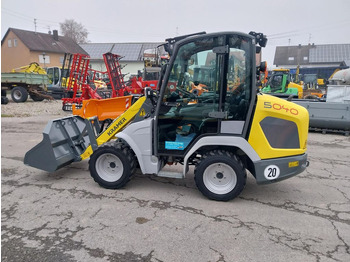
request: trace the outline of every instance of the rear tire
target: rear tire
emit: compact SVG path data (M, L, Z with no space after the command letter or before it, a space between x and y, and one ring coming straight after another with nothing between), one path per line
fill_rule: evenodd
M45 100L44 99L44 98L39 96L35 94L31 94L30 96L33 101L38 102Z
M228 201L233 199L239 195L245 187L246 181L246 172L240 159L235 155L230 152L222 150L214 150L204 154L194 170L195 176L195 181L198 188L202 193L202 194L210 199L220 201Z
M105 144L96 150L92 155L89 161L89 167L90 173L95 182L96 182L101 186L108 189L118 189L126 185L126 184L130 179L131 175L135 172L136 164L136 158L132 150L127 146L121 142L109 142Z
M14 102L19 103L27 101L28 97L28 93L26 89L25 88L20 86L17 86L13 88L11 92L11 97Z
M6 96L2 96L1 99L1 104L8 104L9 100Z

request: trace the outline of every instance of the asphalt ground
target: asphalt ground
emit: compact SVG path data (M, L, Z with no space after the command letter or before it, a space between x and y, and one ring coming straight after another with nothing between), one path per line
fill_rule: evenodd
M35 103L29 101L20 105L22 114L11 114L6 106L20 107L16 105L2 105L1 132L1 228L2 243L1 256L2 261L153 261L350 261L350 137L338 134L309 133L308 150L310 165L305 172L285 181L269 185L258 185L249 173L246 187L238 198L228 202L219 202L208 200L197 190L193 177L193 170L182 180L162 178L151 175L136 174L123 190L109 190L99 187L90 176L87 161L72 164L52 174L23 165L24 154L42 140L42 132L48 120L63 116L58 103L47 103L49 110L34 111Z

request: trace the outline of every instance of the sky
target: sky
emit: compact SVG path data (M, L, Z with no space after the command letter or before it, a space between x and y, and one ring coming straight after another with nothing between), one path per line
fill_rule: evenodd
M247 33L251 31L264 33L268 38L268 43L262 54L263 60L267 61L269 67L273 67L273 60L276 46L318 44L339 44L350 43L350 0L295 0L291 1L279 0L244 0L139 0L44 0L1 0L1 35L2 39L9 27L33 31L35 27L34 19L36 19L36 31L46 33L50 30L60 30L59 23L63 23L65 19L73 19L84 26L89 31L88 40L92 43L144 42L162 42L167 38L203 31L208 33L223 31L237 31Z

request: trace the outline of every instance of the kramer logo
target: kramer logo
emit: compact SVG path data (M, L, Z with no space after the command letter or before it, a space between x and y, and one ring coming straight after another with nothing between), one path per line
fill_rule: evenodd
M119 122L115 124L113 128L106 133L110 136L113 135L114 132L125 122L126 122L126 119L124 118L122 118Z

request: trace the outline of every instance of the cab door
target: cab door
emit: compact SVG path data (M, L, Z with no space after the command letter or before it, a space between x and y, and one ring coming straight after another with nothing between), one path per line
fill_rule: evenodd
M60 85L60 68L56 67L49 67L51 68L47 68L47 73L49 77L50 84L48 85L51 87L59 87Z
M154 131L154 150L156 155L168 155L183 156L188 148L201 136L216 135L223 133L238 135L243 135L243 129L251 99L252 64L255 54L250 50L252 38L248 36L214 34L198 37L183 41L179 48L175 51L166 72L160 94L160 99L157 107Z

